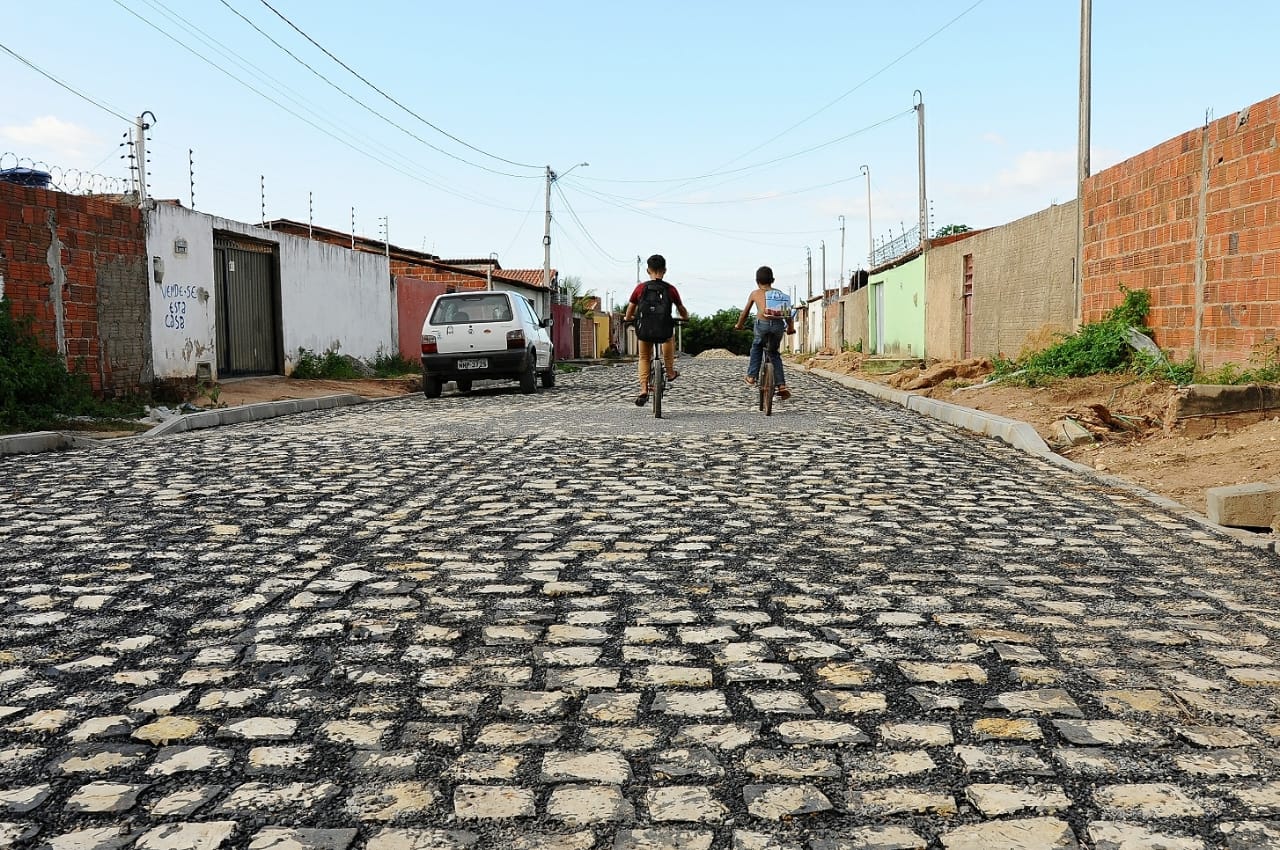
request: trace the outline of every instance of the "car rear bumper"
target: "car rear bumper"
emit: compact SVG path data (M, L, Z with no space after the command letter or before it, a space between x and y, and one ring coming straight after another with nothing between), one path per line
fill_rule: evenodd
M421 355L421 361L425 374L447 380L459 378L479 378L510 377L521 375L528 367L529 352L522 350L483 352L471 354L449 354ZM467 360L483 360L488 363L484 368L459 368L459 362Z

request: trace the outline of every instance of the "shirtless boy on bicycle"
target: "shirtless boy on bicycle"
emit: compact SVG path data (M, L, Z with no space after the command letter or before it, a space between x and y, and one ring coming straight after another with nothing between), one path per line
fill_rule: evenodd
M743 380L750 386L755 386L766 345L773 364L777 385L777 396L784 401L792 395L786 384L782 360L779 349L783 333L789 335L795 333L790 297L783 291L773 288L774 277L770 266L761 266L756 273L757 288L750 295L734 329L743 329L753 306L756 311L753 342L746 374Z

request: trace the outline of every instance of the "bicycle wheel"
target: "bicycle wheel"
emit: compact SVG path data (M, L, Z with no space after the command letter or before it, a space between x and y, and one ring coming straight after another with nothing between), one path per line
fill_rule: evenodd
M666 380L665 371L659 364L655 363L651 371L650 381L651 385L651 396L654 414L655 418L662 419L662 399L664 392Z
M759 379L761 402L761 408L767 416L771 416L774 391L774 368L767 356L761 368L761 374Z

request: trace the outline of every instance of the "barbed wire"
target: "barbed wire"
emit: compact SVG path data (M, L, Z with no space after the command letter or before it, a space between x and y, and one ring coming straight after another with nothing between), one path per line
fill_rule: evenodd
M46 173L50 176L49 185L58 191L70 194L124 194L131 190L129 181L78 169L66 169L11 152L0 152L0 172L23 168Z

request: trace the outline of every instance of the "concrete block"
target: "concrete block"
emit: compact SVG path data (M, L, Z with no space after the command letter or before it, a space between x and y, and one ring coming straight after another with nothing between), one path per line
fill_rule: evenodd
M1261 411L1280 411L1280 387L1253 384L1249 385L1192 385L1183 389L1173 403L1171 419L1182 419L1200 416L1216 416Z
M1210 520L1219 525L1241 528L1273 528L1280 531L1280 483L1270 483L1260 482L1207 489L1207 514Z

